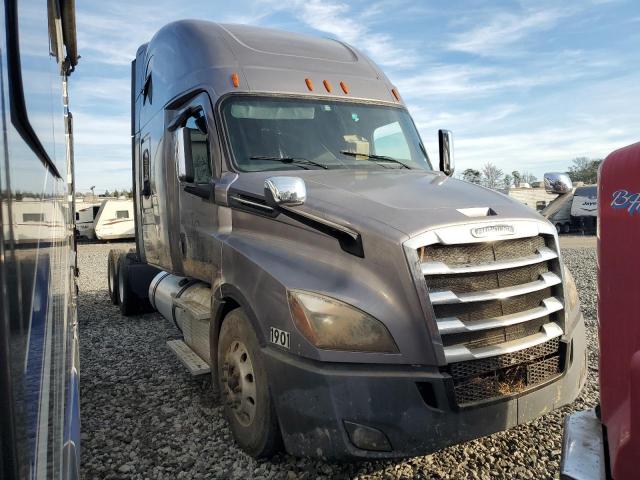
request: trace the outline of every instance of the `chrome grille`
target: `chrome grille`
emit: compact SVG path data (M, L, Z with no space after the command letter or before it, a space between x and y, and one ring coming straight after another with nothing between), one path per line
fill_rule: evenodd
M474 351L492 346L496 347L493 352L481 351L484 356L500 354L500 345L518 348L517 340L523 340L522 348L548 340L547 336L561 334L561 322L557 322L557 315L563 308L561 293L561 280L554 236L540 234L535 236L497 241L447 245L439 243L422 246L417 249L421 270L424 274L431 302L448 361L472 360L476 358Z
M452 376L456 401L459 405L485 400L519 392L561 373L560 338L563 332L564 305L561 272L556 235L551 225L533 221L513 221L513 236L502 236L498 233L492 237L480 239L473 237L474 225L470 224L451 226L426 233L404 244L418 260L419 270L423 276L448 365L443 369Z
M564 368L564 343L560 341L564 326L564 305L561 270L555 229L549 223L524 220L508 222L508 228L492 228L505 226L488 221L461 224L428 231L404 242L408 257L417 263L416 274L424 277L423 288L431 305L444 352L446 364L441 370L450 376L455 403L463 406L520 393L558 377ZM486 236L477 239L477 231Z

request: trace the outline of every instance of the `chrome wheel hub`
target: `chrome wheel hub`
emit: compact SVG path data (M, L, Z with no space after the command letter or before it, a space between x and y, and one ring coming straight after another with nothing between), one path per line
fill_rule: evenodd
M256 409L256 392L254 371L251 359L246 346L241 342L234 340L225 354L222 372L223 396L226 403L231 409L239 423L246 427L251 424L255 415Z

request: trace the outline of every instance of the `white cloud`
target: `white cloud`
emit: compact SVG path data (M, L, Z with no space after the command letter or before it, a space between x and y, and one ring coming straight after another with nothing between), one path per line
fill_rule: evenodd
M378 14L380 7L376 4L370 5L368 10L357 12L346 3L320 0L296 0L290 1L285 4L271 0L264 0L276 8L281 9L291 13L302 22L315 30L327 33L337 38L365 51L372 56L374 61L386 66L404 68L414 66L417 61L416 57L406 49L399 47L398 42L388 34L373 31L363 20L369 16Z
M475 54L483 56L509 53L508 51L510 47L532 33L548 30L556 26L560 19L569 14L569 10L555 9L528 10L520 14L504 13L494 14L486 24L480 19L483 24L470 30L456 33L446 47L451 50Z

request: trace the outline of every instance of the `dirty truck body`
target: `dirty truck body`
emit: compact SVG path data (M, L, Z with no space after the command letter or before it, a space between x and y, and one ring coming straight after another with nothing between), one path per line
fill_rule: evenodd
M120 257L119 276L121 309L131 311L131 299L147 300L134 272L151 266L161 271L150 284L148 301L183 330L186 344L211 370L236 441L250 453L262 457L275 451L264 446L281 439L288 453L336 459L354 457L382 458L415 455L512 427L574 400L585 379L584 325L571 276L562 266L555 228L533 211L501 194L454 179L433 169L401 97L383 73L364 54L340 42L244 26L182 20L168 25L138 50L132 69L132 126L137 251Z

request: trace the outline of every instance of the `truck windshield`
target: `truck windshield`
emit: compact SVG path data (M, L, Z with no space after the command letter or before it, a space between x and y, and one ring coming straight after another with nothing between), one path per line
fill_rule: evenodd
M366 168L411 169L432 170L427 154L408 112L402 108L390 106L326 100L234 96L225 101L221 109L235 165L240 171L260 171L301 169Z

